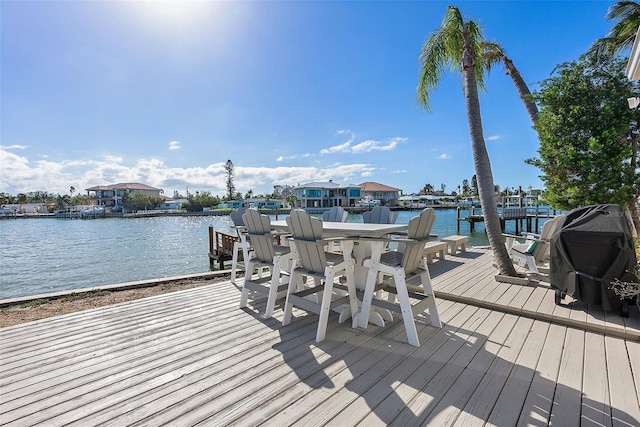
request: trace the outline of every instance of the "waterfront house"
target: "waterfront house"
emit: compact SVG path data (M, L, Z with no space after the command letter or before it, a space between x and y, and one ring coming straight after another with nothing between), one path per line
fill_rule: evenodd
M296 197L296 207L303 208L329 208L335 206L341 206L345 207L356 206L357 202L362 198L360 186L351 184L345 186L335 183L331 180L328 182L313 182L301 185L294 188L294 194Z
M380 200L381 205L386 206L395 206L399 205L399 199L401 191L400 189L375 182L366 182L359 184L361 191L361 198L369 200Z
M87 191L87 195L92 204L109 207L122 205L122 199L126 191L135 192L142 192L151 196L162 197L163 190L139 183L117 183L119 184L97 186L85 189Z

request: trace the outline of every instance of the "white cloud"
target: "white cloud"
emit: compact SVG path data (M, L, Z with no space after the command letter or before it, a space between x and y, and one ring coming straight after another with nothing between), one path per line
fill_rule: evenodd
M444 153L440 155L436 158L446 160L451 159L451 155L447 154L448 153Z
M188 186L190 192L207 191L215 195L224 195L226 191L226 177L225 162L185 168L172 167L159 158L144 158L128 163L120 155L105 155L97 159L87 160L65 160L58 162L43 160L31 161L26 157L18 155L0 148L0 192L6 192L14 195L22 192L45 191L52 193L67 194L70 185L81 191L92 186L125 182L139 182L163 189L166 195L171 196L174 191L184 194ZM234 169L234 183L238 191L245 192L252 189L256 194L273 192L273 185L294 185L315 181L327 181L332 178L334 182L349 184L361 182L363 177L369 176L378 170L374 165L359 163L349 164L335 163L326 166L290 167L244 167L237 164Z
M287 160L292 160L300 158L306 158L312 156L312 154L310 153L305 153L301 154L296 154L289 156L279 156L276 160L277 162L281 162Z
M169 142L169 150L178 150L183 147L182 146L180 141L173 141Z
M114 163L122 163L124 160L123 156L107 155L103 155L102 158L105 162Z
M493 141L501 139L501 136L499 135L492 135L494 136L485 137L486 141Z
M345 142L345 143L327 148L325 149L321 149L320 152L322 154L328 154L340 152L349 152L350 150L350 141Z
M352 145L354 138L352 133L351 138L347 141L341 144L320 150L320 154L345 153L359 153L377 151L390 151L395 149L398 145L398 144L407 140L407 138L401 137L395 137L385 142L373 140L368 140ZM337 133L345 133L349 131L340 131Z
M5 146L0 145L0 149L9 150L23 150L29 147L24 145L19 145L13 144L15 145Z

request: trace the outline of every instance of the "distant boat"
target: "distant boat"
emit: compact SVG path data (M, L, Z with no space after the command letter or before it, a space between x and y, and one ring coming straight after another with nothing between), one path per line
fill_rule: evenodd
M357 202L357 206L362 207L374 207L382 205L380 200L366 199L362 199Z
M105 212L105 211L104 207L100 206L92 206L81 210L81 216L84 217L89 217L104 216Z

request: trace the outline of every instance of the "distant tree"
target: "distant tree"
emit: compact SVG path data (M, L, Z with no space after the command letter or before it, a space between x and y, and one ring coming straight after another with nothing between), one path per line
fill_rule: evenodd
M640 178L635 167L640 133L639 123L640 111L628 109L627 99L633 92L638 93L638 84L630 82L625 75L626 60L619 58L604 62L594 54L583 55L576 61L558 66L553 76L542 82L540 91L534 93L534 97L541 107L540 117L535 127L540 137L539 158L528 159L527 162L541 169L546 189L543 197L553 208L566 209L593 204L612 203L629 206L636 226L640 225L636 208Z
M75 187L73 186L71 186L69 190L71 197L73 197L73 195L76 191Z
M445 193L446 185L443 183L441 183L440 188L441 188L441 192L444 193Z
M449 6L440 28L431 34L423 46L420 56L421 69L417 92L419 103L429 110L429 93L437 86L444 71L448 69L457 69L461 72L463 80L463 89L475 169L478 180L478 189L483 212L485 227L498 269L502 275L516 276L516 272L502 239L502 229L493 190L494 184L490 161L484 140L478 90L484 88L484 70L482 56L482 44L484 40L479 26L474 21L465 21L457 8Z
M231 160L227 160L225 165L225 169L227 174L226 187L227 185L227 200L234 200L235 187L233 182L234 176L234 166Z
M478 194L478 188L476 175L474 174L472 177L470 190L471 188L471 193L475 196L479 195Z
M251 190L248 190L244 197L245 199L249 199L253 198L253 194L254 194L253 190L249 189Z
M210 192L205 191L201 193L197 191L195 195L191 195L187 200L189 201L182 207L190 212L202 212L203 208L212 208L218 206L221 202L220 198L216 196L212 196Z
M18 193L16 197L16 199L17 203L22 204L23 204L27 203L28 199L27 195L24 193Z
M289 185L275 185L274 188L273 194L273 198L278 199L284 200L288 200L290 196L294 194L294 187Z
M56 197L55 204L56 202L56 207L59 209L63 209L70 204L70 196L65 194L66 195L62 195L58 194Z
M145 210L153 209L163 203L163 199L162 198L148 194L142 191L125 191L123 195L122 201L122 205L124 209L132 211Z
M296 206L297 198L294 193L291 193L287 195L287 197L283 200L286 200L292 208Z
M467 179L464 179L462 182L462 193L465 195L467 195L471 193L471 188Z
M422 190L423 193L426 194L433 194L434 190L434 189L433 185L428 183L427 185L426 183Z

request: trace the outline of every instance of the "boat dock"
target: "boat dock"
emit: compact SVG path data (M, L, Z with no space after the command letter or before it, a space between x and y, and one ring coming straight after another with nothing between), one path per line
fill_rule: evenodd
M523 227L528 232L533 232L537 233L539 230L539 218L550 218L556 215L554 210L553 214L549 209L541 209L537 206L533 207L510 207L504 208L499 212L500 216L501 228L505 231L506 221L515 221L515 234L519 234ZM457 233L460 234L461 223L466 221L469 225L471 233L475 231L475 223L484 223L484 215L475 213L476 209L472 207L468 209L457 208ZM468 216L462 216L462 211L468 211Z

